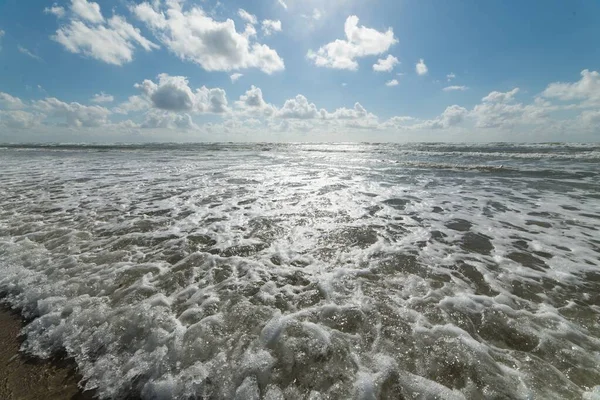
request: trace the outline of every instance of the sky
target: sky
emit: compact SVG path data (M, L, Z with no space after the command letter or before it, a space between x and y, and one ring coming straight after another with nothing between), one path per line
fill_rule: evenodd
M479 142L600 142L600 1L590 0L489 0L260 0L252 1L176 0L58 0L0 0L0 142L202 142L206 141L327 142L422 142L426 141Z

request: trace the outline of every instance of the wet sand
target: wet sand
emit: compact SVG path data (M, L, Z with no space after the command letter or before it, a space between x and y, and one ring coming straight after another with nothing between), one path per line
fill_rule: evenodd
M72 362L64 360L42 360L29 357L19 352L21 341L19 335L23 325L23 321L19 315L4 306L0 306L0 400L34 400L39 399L50 400L69 399L76 400L93 399L92 393L82 393L77 384L80 379Z

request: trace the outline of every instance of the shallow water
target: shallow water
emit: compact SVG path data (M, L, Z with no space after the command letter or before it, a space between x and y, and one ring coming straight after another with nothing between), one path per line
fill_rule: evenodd
M599 398L600 390L600 145L298 144L209 144L205 145L90 146L7 146L0 148L0 294L34 320L26 328L25 351L44 358L64 348L76 361L88 386L106 399L138 394L145 398L333 399L358 398L530 399Z

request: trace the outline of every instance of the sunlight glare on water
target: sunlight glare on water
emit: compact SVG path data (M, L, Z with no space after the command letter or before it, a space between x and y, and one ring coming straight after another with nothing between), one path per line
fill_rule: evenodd
M32 320L25 329L24 350L44 358L64 349L76 360L88 388L96 388L102 398L121 398L138 393L145 398L237 398L241 399L370 398L596 398L600 381L600 239L600 148L590 145L290 144L215 145L79 146L10 146L0 150L0 294Z

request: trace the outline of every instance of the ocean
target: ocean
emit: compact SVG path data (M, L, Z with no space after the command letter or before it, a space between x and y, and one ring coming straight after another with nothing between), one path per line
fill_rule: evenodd
M22 350L43 359L64 352L74 359L88 389L94 388L100 398L191 399L599 399L600 395L600 144L273 144L40 145L5 145L0 147L0 298L28 318Z

